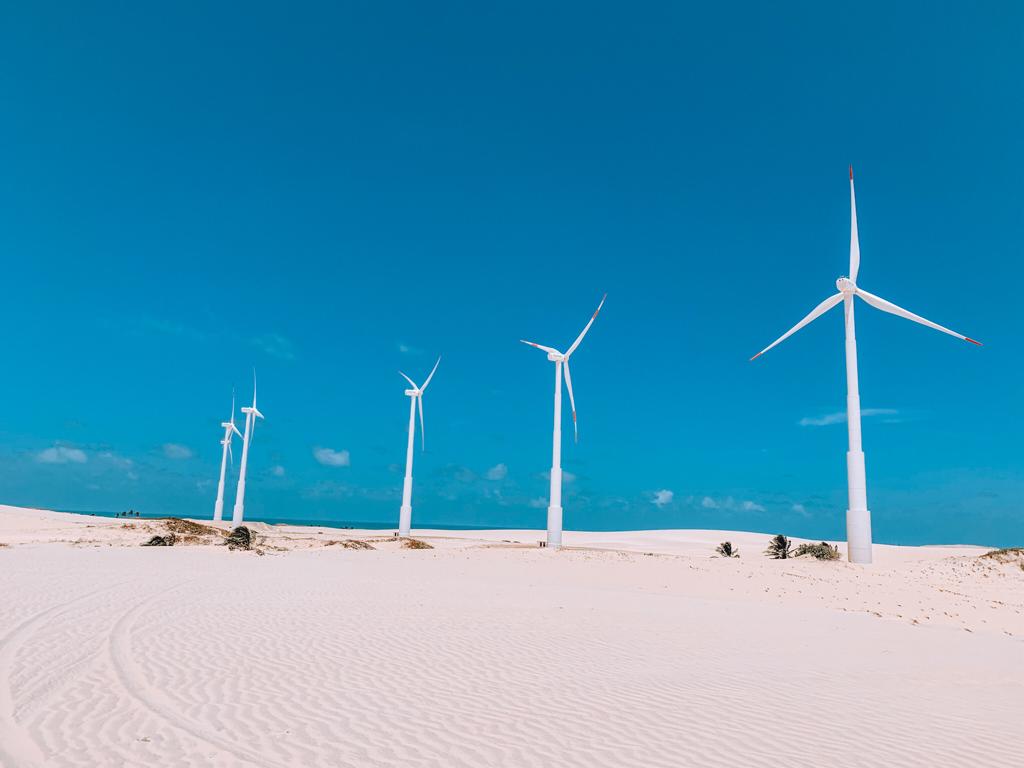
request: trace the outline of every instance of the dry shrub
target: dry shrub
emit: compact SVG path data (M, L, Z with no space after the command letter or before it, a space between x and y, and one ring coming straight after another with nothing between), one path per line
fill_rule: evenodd
M369 543L364 541L352 539L345 539L341 540L330 540L325 542L324 546L339 546L346 549L361 550L371 550L376 549Z
M161 536L157 535L152 537L146 542L143 543L142 546L174 546L177 540L176 534L171 533L166 536Z
M410 549L433 549L433 546L423 541L411 538L403 539L403 548Z
M204 525L187 520L176 518L167 518L162 521L168 530L172 533L184 536L199 537L214 537L221 538L225 535L223 531L215 527Z
M835 560L839 559L840 554L837 546L832 546L825 542L818 543L805 543L798 546L792 556L799 557L809 555L819 560Z

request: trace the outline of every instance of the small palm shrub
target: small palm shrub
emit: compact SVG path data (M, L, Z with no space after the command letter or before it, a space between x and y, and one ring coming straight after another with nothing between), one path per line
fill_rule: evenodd
M799 557L809 555L820 560L837 560L839 557L839 551L837 546L832 546L825 542L817 543L807 543L801 544L794 550L793 557Z
M771 538L764 554L773 559L787 559L791 557L792 543L784 534L779 534Z
M715 550L720 556L728 558L737 558L740 556L739 549L733 546L728 540L719 544Z

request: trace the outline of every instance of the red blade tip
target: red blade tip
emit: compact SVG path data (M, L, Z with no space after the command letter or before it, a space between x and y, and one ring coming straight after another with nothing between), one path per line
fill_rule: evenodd
M752 361L758 358L762 353L763 352L759 352L749 359Z
M964 337L966 341L978 346L982 346L982 343L968 337Z
M849 173L851 182L853 179L853 172L852 163L849 167Z

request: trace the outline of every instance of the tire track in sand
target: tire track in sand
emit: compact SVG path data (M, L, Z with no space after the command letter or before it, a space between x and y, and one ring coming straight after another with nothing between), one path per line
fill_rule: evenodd
M101 594L112 591L118 587L106 587L92 591L38 612L21 622L0 641L0 711L0 765L22 768L45 764L46 756L25 728L18 723L15 717L14 694L12 686L12 675L17 654L38 625L51 618L62 615L79 606L81 602Z
M110 630L107 646L108 654L112 667L122 687L129 696L173 728L226 753L234 759L269 768L280 768L281 764L272 761L222 736L207 726L180 713L180 707L158 688L147 684L145 675L133 659L130 646L131 640L130 628L137 615L150 600L166 593L184 588L199 580L190 580L150 595L138 601L124 612Z

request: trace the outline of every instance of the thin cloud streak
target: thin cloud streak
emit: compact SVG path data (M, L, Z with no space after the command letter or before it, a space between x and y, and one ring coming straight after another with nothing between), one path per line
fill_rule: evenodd
M820 427L843 423L847 422L847 413L845 411L831 413L818 417L804 417L799 420L798 425L802 427ZM868 408L861 411L861 417L884 416L892 416L900 414L897 409L883 408Z

